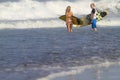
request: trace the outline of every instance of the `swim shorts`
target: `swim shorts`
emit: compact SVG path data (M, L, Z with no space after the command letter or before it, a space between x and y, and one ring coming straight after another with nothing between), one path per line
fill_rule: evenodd
M96 28L96 21L97 23L96 19L93 19L92 22L92 28Z

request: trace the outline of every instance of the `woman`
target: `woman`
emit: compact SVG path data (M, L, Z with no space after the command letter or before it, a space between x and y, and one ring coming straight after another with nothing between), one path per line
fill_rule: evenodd
M72 18L73 14L71 10L71 7L69 6L67 6L65 16L66 14L66 23L68 32L72 32Z

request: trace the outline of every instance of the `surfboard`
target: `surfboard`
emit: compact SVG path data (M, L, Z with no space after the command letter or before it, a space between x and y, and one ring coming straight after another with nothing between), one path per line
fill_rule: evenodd
M90 16L92 15L89 14L87 15L86 15L80 18L73 16L72 17L73 25L75 25L75 27L82 27L92 24L90 23L91 21ZM107 11L99 11L101 10L97 11L96 16L97 21L101 21L107 14ZM63 15L58 18L64 21L66 21L66 16L64 15Z

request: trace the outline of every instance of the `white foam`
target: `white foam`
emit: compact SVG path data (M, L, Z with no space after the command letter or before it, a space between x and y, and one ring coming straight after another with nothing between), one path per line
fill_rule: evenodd
M98 8L102 9L103 10L107 10L109 14L108 15L104 20L98 23L99 25L103 26L120 26L120 22L119 24L120 18L119 20L120 14L120 1L118 0L109 0L96 1L96 2L93 0L83 0L79 1L79 0L74 1L58 0L43 1L27 0L21 0L18 2L8 2L0 3L0 22L0 28L33 28L50 27L54 27L67 26L62 21L58 19L59 16L64 14L65 12L66 6L70 5L75 16L79 17L86 14L90 13L91 9L90 9L89 5L91 2L95 2ZM57 20L51 20L49 19L54 19L53 18ZM46 19L46 21L44 20L41 19ZM16 20L20 20L20 21L16 21ZM22 21L21 20L24 20L24 22ZM1 21L5 21L5 22L2 22ZM8 22L6 23L6 20ZM33 21L30 20L32 19ZM12 20L12 24L11 22Z
M43 20L38 21L40 20L34 21L30 20L27 20L23 21L17 21L13 22L15 21L11 22L1 22L0 25L0 29L7 29L5 28L10 29L10 28L15 29L19 29L32 28L55 28L60 27L65 27L65 24L63 21L57 20L49 20L43 21L45 20L41 21ZM63 25L64 25L64 26L63 26Z
M84 66L76 67L71 68L71 71L69 71L65 72L65 71L58 73L51 74L44 78L36 79L39 80L50 80L60 77L66 76L79 74L83 72L84 72L84 70L92 68L96 68L97 66L97 68L102 67L108 68L110 66L115 65L119 65L119 62L110 62L106 61L106 62L100 64L92 65L88 65Z
M84 14L89 12L89 8L87 8L85 7L89 7L88 2L86 3L85 1L79 2L80 1L76 2L62 1L53 1L41 2L26 0L27 1L15 2L11 2L1 3L0 7L1 11L0 16L0 20L19 20L32 19L51 18L55 18L65 13L65 9L67 5L73 6L72 7L72 9L75 14L80 14L78 15ZM86 10L84 9L86 8Z

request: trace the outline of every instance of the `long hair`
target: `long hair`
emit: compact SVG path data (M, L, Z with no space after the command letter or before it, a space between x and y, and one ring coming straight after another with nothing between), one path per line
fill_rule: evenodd
M71 11L71 7L69 6L67 6L65 14Z

